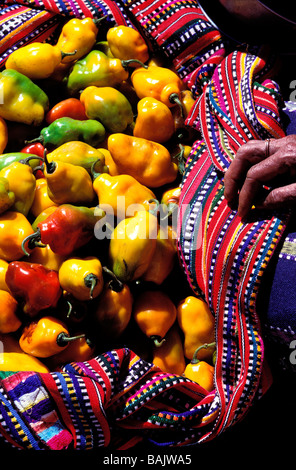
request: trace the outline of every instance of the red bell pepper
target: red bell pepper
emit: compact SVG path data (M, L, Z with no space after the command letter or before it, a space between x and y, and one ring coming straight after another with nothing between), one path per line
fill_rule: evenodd
M35 143L26 145L21 151L22 153L33 154L43 158L44 156L45 150L44 146L41 143L37 142ZM44 174L40 166L34 172L36 179L44 177Z
M23 153L33 154L43 158L45 150L43 145L42 144L37 142L38 143L29 144L24 147L21 151Z
M55 209L48 217L37 224L37 228L35 232L23 240L22 247L25 254L30 255L25 247L26 243L29 250L33 249L36 246L43 246L41 244L49 245L52 251L60 255L70 255L75 250L83 246L91 240L94 236L94 228L97 221L105 215L103 212L99 216L95 215L95 209L82 206L76 206L69 204L62 204Z
M13 261L9 263L6 273L5 278L6 283L15 299L22 305L23 312L31 317L35 316L42 310L52 307L56 307L59 299L62 294L62 289L59 282L58 272L47 268L41 264L22 261Z
M56 120L63 117L68 117L79 120L87 120L88 118L85 112L85 109L83 104L79 99L75 98L69 98L59 102L50 109L47 113L45 117L46 123L50 124Z

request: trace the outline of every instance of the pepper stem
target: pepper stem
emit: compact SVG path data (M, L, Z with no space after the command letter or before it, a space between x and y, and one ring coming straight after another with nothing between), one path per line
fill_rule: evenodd
M150 338L153 342L155 347L157 347L157 348L161 346L166 340L165 338L162 338L158 335L151 335Z
M47 156L47 151L48 150L44 149L44 161L47 173L50 174L51 174L55 171L56 167L56 163L52 161L53 162L49 162Z
M95 167L99 161L100 163L101 161L100 157L99 159L98 159L94 162L92 164L90 170L93 180L94 180L99 176L101 176L99 175L103 173L101 172L97 172L95 171ZM104 172L107 173L108 173L108 171Z
M123 282L119 280L117 276L111 270L105 266L102 267L104 273L111 278L110 282L109 283L110 287L117 292L121 292L124 286Z
M41 135L39 135L39 136L33 139L29 140L25 140L24 142L26 145L28 144L37 143L35 142L42 143L44 142L44 137Z
M39 226L36 231L33 233L24 238L22 242L21 247L22 250L26 256L30 256L30 253L26 250L25 246L26 242L28 244L28 248L42 247L46 247L47 246L41 243L40 244L41 238L41 236Z
M123 67L124 68L128 67L130 63L137 63L143 67L143 68L148 69L148 65L144 64L144 63L137 59L127 59L125 60L121 60L121 63Z
M153 207L151 208L149 208L149 213L151 213L151 214L156 216L158 212L160 204L158 200L153 198L148 201L150 203L148 204L153 204Z
M91 273L84 278L84 282L86 287L90 288L90 299L93 299L93 295L94 289L97 284L98 280L98 278L95 274Z
M62 332L60 333L59 333L56 339L56 341L57 345L62 347L67 346L68 343L78 339L86 337L85 336L85 334L83 334L75 336L70 337L67 333L63 332Z
M44 158L36 155L37 156L33 155L31 155L26 158L20 160L19 162L23 164L29 164L27 163L31 160L38 160L43 162L44 160Z
M61 59L62 61L64 57L71 56L75 55L77 52L77 48L75 51L71 52L65 52L61 51Z
M98 25L109 16L107 15L102 16L104 17L98 18L93 18L93 22L94 22L96 26Z
M195 351L192 358L191 363L192 364L196 364L200 361L197 357L198 353L201 349L205 349L213 347L215 347L216 343L214 342L210 343L206 343L198 347Z
M174 104L177 104L179 106L181 114L181 117L184 119L185 116L184 115L183 105L177 93L172 93L169 97L169 101Z

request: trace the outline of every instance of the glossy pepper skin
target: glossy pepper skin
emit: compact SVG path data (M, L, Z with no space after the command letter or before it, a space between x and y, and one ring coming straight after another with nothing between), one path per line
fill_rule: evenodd
M149 52L148 47L145 41L138 31L130 27L123 25L117 25L119 26L111 27L108 31L106 37L108 43L112 54L116 58L125 60L132 59L137 59L145 64L149 59Z
M6 261L2 259L0 259L0 288L1 290L5 290L9 292L9 289L6 283L5 278L6 273L8 266L9 263Z
M121 132L125 131L128 125L132 124L134 117L132 107L127 98L120 91L113 87L104 87L90 86L83 90L80 96L80 100L84 105L86 113L89 119L99 120L109 132Z
M60 320L51 316L44 316L37 321L33 321L24 327L23 331L19 340L19 344L22 350L26 353L36 357L45 358L50 357L58 353L67 347L70 341L79 339L78 336L70 337L67 326Z
M181 90L185 87L177 74L168 68L155 66L148 66L148 68L136 68L131 75L131 80L134 87L139 98L142 99L146 97L152 97L160 101L165 104L170 108L176 105L176 104L182 107L181 99Z
M91 256L84 258L70 257L62 263L59 269L59 280L61 285L64 290L71 294L78 300L86 301L97 297L101 294L103 287L103 269L100 261L97 257Z
M67 203L74 204L83 204L87 205L93 202L95 195L92 179L86 169L80 166L69 163L59 161L53 162L55 161L48 162L47 157L45 157L44 175L47 182L48 197L56 204L63 204Z
M112 176L107 173L101 173L93 180L93 187L98 197L100 207L107 212L111 207L113 214L121 220L134 214L128 213L128 209L138 205L139 209L144 209L148 210L150 206L150 200L155 198L155 194L148 188L140 183L133 177L129 175L118 175Z
M174 324L169 330L166 335L163 344L159 347L154 347L153 356L152 362L162 370L163 372L167 372L172 374L183 375L186 365L184 356L182 340L180 334L178 327Z
M30 223L26 216L21 213L16 211L11 211L9 210L0 215L0 258L9 261L14 261L22 258L24 254L22 246L23 240L27 237L33 235L34 232Z
M201 346L196 350L190 363L186 367L184 372L184 376L197 383L201 386L207 391L209 392L213 391L215 387L214 380L214 373L215 369L213 365L208 362L197 359L198 354L201 350L215 347L215 343L206 343Z
M65 54L57 47L48 43L34 42L34 43L25 45L12 52L6 61L5 65L6 69L11 69L16 70L31 79L36 80L48 78L53 73L55 69L60 63ZM73 51L69 51L70 55L73 55Z
M18 302L11 293L5 290L0 290L1 313L0 320L0 333L12 333L17 331L21 327L22 323L17 313L18 311Z
M109 246L109 256L110 268L118 279L123 282L129 282L140 278L148 268L155 251L158 226L157 216L145 210L140 210L132 217L124 219L117 224L111 235Z
M117 168L120 174L128 174L132 176L142 184L151 188L156 188L172 182L176 179L178 172L178 166L172 161L170 153L165 146L156 142L150 141L144 138L136 137L121 133L110 134L108 141L108 149Z
M30 209L34 199L36 184L36 179L31 168L24 159L23 161L12 163L0 171L0 178L2 177L6 178L9 184L9 188L14 194L14 202L11 209L22 213L26 216L28 215Z
M155 251L147 269L144 273L141 279L148 282L152 282L158 285L162 284L172 271L175 265L177 253L176 240L176 235L172 227L168 225L167 227L159 227L157 235Z
M107 171L107 167L105 165L105 157L103 152L84 142L78 141L70 141L72 142L67 142L58 147L47 154L47 158L48 162L59 161L83 167L91 174L92 168L98 173L102 173Z
M116 58L110 58L100 50L93 50L76 62L69 74L66 83L68 92L73 95L89 86L109 86L113 87L118 85L129 77L129 73L127 67L130 62L128 61L122 61Z
M206 302L199 298L194 296L188 296L179 303L177 307L177 317L179 325L184 334L184 351L185 357L191 360L197 348L206 343L213 343L215 339L215 319ZM198 353L197 359L210 360L213 353L214 347L210 347L208 348L201 348Z
M139 137L159 143L165 143L174 135L175 129L175 122L171 110L167 105L152 97L145 97L140 100L137 105L137 116L133 130L133 134L135 137Z
M10 190L9 183L8 179L3 176L1 176L1 171L0 174L0 214L4 213L4 212L12 207L15 201L15 194Z
M133 313L133 317L138 325L145 335L153 341L155 346L161 346L165 340L166 334L176 321L177 311L175 305L167 294L160 290L153 291L149 290L146 290L139 294L134 301Z
M93 341L86 336L82 336L74 341L70 341L67 347L61 350L55 354L48 358L47 363L49 366L51 371L59 371L66 364L73 362L82 362L87 361L94 357L95 349L95 345ZM80 334L83 335L83 333Z
M2 118L0 116L0 154L4 151L7 145L8 141L8 131L6 121Z
M55 307L62 293L62 290L59 281L57 272L46 268L40 264L23 261L16 261L9 263L6 273L5 280L13 296L22 304L23 312L29 316L32 317L36 316L40 311L51 307Z
M115 282L111 281L105 284L102 292L95 303L94 314L95 321L98 327L101 338L105 341L113 341L120 337L127 327L130 321L132 314L133 300L133 296L129 286L125 283L121 283L118 279Z
M36 166L40 165L40 156L36 154L37 155L26 152L27 156L26 154L25 156L23 151L19 152L11 152L0 155L0 170L1 170L6 167L12 163L28 158L28 163L32 168L33 170ZM35 155L35 159L33 158Z
M3 350L0 351L0 357L1 371L27 371L43 373L49 373L49 368L45 364L38 359L30 355L25 353L20 347L19 342L10 334L0 334L0 339Z
M29 142L40 142L47 148L55 148L67 142L74 141L82 141L92 146L96 146L104 140L105 134L105 129L101 122L94 119L80 120L67 117L62 117L57 119L48 126L43 128L40 133L40 136Z
M98 32L98 25L100 20L95 20L88 17L82 19L74 18L66 22L62 29L56 45L61 51L68 52L76 51L73 56L66 56L62 59L62 63L67 63L79 59L85 55L91 50L95 43Z
M94 236L94 228L96 223L105 215L102 211L98 216L94 209L82 206L77 206L69 204L58 205L55 211L48 215L48 217L37 224L37 228L35 232L23 239L22 248L23 255L28 253L27 249L32 249L41 242L43 244L48 244L55 253L66 256L72 254L73 251L83 246L91 240Z
M0 116L5 119L30 125L35 125L37 126L41 124L48 109L49 103L48 98L41 88L37 85L29 78L17 71L12 69L5 69L0 74L0 86L3 91L3 101L0 105Z
M51 207L55 207L59 204L54 203L50 198L48 194L48 190L47 181L45 177L43 177L36 180L36 184L33 202L30 208L30 215L32 215L36 218L44 211Z
M79 99L75 98L67 98L67 99L60 101L53 106L47 113L45 117L46 124L50 124L56 120L65 117L67 117L79 120L85 120L89 118L86 116L84 107L82 103Z

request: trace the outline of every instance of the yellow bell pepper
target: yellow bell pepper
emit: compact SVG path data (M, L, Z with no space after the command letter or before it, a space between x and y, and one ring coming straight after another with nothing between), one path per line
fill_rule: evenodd
M132 107L126 96L117 89L110 86L89 86L83 90L80 96L80 99L84 106L86 114L89 119L97 120L102 123L105 129L110 132L124 132L128 126L133 123L134 117Z
M35 43L25 45L12 52L6 61L5 65L6 69L13 69L33 80L36 80L48 78L53 73L55 69L61 62L63 57L68 56L57 47L48 43L33 42ZM73 51L69 54L73 56Z
M136 29L123 25L118 26L112 27L108 30L106 38L110 48L111 52L114 57L125 60L136 59L144 63L149 60L149 52L148 47L144 39Z
M20 122L25 124L37 126L41 124L49 105L49 101L47 96L40 87L36 84L28 77L13 69L5 69L0 74L0 88L3 92L2 100L0 104L0 117L10 121Z
M172 137L175 131L175 122L171 110L167 105L152 97L145 97L140 100L137 105L137 116L133 130L133 134L135 137L139 137L159 143L165 143Z
M86 169L80 166L69 163L58 161L54 161L48 162L46 155L45 157L45 164L44 173L47 183L47 190L49 198L55 203L60 205L65 203L76 204L82 204L86 205L90 204L94 201L95 195L92 179L90 175Z
M108 170L107 173L111 176L115 176L120 174L112 158L111 154L109 150L104 148L99 148L98 150L104 154L105 160L105 164Z
M22 248L22 244L24 239L30 235L34 235L34 231L28 219L21 212L13 211L7 211L0 215L0 258L7 261L11 261L18 260L24 256L24 252Z
M80 141L71 141L63 144L58 147L47 154L47 158L48 162L59 161L66 163L70 163L73 165L81 166L87 170L90 174L93 166L95 163L94 169L98 172L102 172L106 171L104 155L102 149L97 149L90 145L84 142Z
M12 333L17 331L21 327L22 323L18 314L18 304L17 300L13 297L11 293L6 290L0 290L0 302L1 306L0 325L0 333Z
M19 344L22 350L26 353L39 358L48 358L58 353L67 347L71 341L77 341L82 335L71 337L69 334L66 324L53 316L42 316L39 320L33 321L25 325L19 339Z
M6 273L9 263L3 259L0 259L0 289L3 290L10 292L5 279Z
M164 343L159 347L154 347L153 356L152 362L157 366L164 372L173 374L182 375L184 372L186 366L184 354L182 341L178 327L174 324L166 334Z
M34 198L36 186L36 179L33 173L32 167L28 164L19 162L15 162L3 168L0 172L0 178L2 177L6 178L9 184L9 188L14 194L14 202L10 210L14 210L22 213L27 216L32 205Z
M1 155L4 151L7 145L8 141L8 130L6 122L3 118L0 117L0 153Z
M139 181L143 185L153 188L159 187L165 184L173 182L176 178L178 173L178 166L172 161L170 153L167 148L160 144L140 137L136 137L121 133L110 134L108 141L108 149L117 168L120 174L129 174Z
M93 256L89 256L84 258L71 257L65 260L61 265L59 269L59 279L61 287L67 292L71 294L78 300L89 300L97 297L102 292L104 283L103 280L103 272L101 263L99 259Z
M51 270L58 271L60 267L65 260L65 256L54 253L51 249L49 245L45 245L44 247L35 247L28 257L28 261L32 263L41 264L46 268Z
M213 365L205 361L197 359L198 354L202 350L215 347L215 343L209 343L211 344L205 343L207 344L202 345L195 351L190 363L186 367L184 372L184 376L197 383L206 390L210 392L214 390L215 386L214 381L214 373L215 369Z
M18 341L10 334L0 334L0 341L4 350L0 349L0 371L10 371L14 372L23 371L30 371L42 373L49 373L49 368L45 364L35 357L25 353L20 347Z
M53 201L51 200L48 194L48 190L47 181L45 177L36 179L36 184L34 198L32 204L30 208L30 212L34 217L38 217L42 212L48 209L52 210L58 205Z
M85 336L83 336L74 341L70 342L66 348L50 357L46 361L49 366L51 371L60 371L63 366L72 362L82 362L87 361L94 357L95 347L95 343Z
M148 188L140 183L131 175L120 175L112 176L106 173L103 173L94 178L93 187L98 197L100 207L108 214L109 211L121 220L133 215L127 209L135 208L138 204L139 209L144 209L148 210L150 207L150 200L155 200L155 194Z
M101 19L102 21L105 17L95 21L93 18L86 17L81 19L77 18L73 18L66 22L62 29L57 42L55 46L64 52L75 52L74 56L66 56L62 59L62 63L72 62L82 57L88 53L96 43L96 38L99 30L98 26Z
M177 249L176 244L176 234L173 228L169 225L165 228L160 226L157 235L156 246L153 257L147 269L143 275L142 280L149 282L153 282L160 286L172 271L174 267L176 260Z
M8 179L5 177L0 175L0 214L11 208L14 205L15 201L15 194L10 190L9 183Z
M138 295L134 300L133 313L133 317L136 323L145 335L152 340L156 347L160 347L164 343L166 334L176 321L177 313L176 307L168 295L163 290L145 290Z
M194 296L188 296L180 302L177 307L177 317L179 325L184 334L184 351L185 357L191 360L197 348L198 348L206 343L212 344L215 340L215 319L206 302L199 298ZM208 348L201 348L198 352L197 359L210 360L213 353L214 347L210 347Z
M152 65L146 68L142 67L136 68L131 75L131 80L134 87L139 98L152 97L160 101L170 107L177 105L182 109L181 96L181 92L184 88L183 82L175 72L165 67L160 67Z
M140 210L132 217L124 219L117 224L111 235L109 247L109 260L111 268L116 277L123 282L133 281L140 278L148 268L155 251L158 226L157 216L145 210Z
M104 341L113 341L118 339L126 329L131 319L133 302L133 296L129 286L125 283L116 282L115 285L111 282L105 284L102 292L98 298L94 308L94 315L95 321L98 327L100 337Z

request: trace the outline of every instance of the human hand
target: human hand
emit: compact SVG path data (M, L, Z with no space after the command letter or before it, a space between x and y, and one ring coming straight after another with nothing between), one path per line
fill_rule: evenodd
M296 135L290 135L279 139L271 139L270 141L252 140L243 145L239 148L233 161L225 174L224 181L225 186L224 193L226 199L231 208L237 207L239 216L244 219L254 204L255 208L275 209L296 207Z

